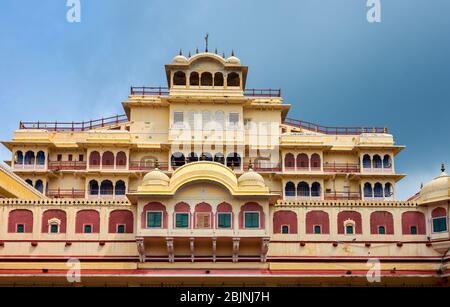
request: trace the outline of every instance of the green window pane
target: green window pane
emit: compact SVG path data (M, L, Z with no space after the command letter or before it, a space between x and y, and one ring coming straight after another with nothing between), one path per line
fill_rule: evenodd
M218 228L231 228L231 214L229 213L219 213L218 216Z
M352 234L354 233L353 228L353 226L352 225L348 225L347 227L346 225L346 234Z
M314 234L321 234L321 226L320 225L316 225L315 227L314 225Z
M285 225L283 225L281 230L282 234L289 234L289 226Z
M188 228L189 226L189 214L187 213L179 213L177 214L176 215L176 228Z
M411 226L410 233L412 235L416 235L417 233L417 227L415 226Z
M447 226L446 217L441 217L437 218L434 218L433 221L433 232L443 232L447 231Z
M247 212L246 212L244 217L245 221L245 228L259 228L259 213Z
M17 233L24 233L24 225L22 224L18 224L17 227Z
M84 228L84 233L92 233L92 226L90 225L85 225Z
M148 212L147 215L147 227L150 228L162 228L162 213L160 212Z
M384 226L380 226L378 229L378 234L384 235L386 233L385 228Z
M51 224L50 227L50 232L53 233L58 233L58 225L56 224Z
M125 225L118 225L117 228L117 233L121 233L119 234L125 233Z

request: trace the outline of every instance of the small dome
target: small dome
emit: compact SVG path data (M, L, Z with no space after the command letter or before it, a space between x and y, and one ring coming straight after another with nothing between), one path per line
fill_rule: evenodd
M230 57L226 59L226 63L231 64L233 64L240 65L241 63L240 59L234 56L230 56Z
M441 175L432 180L423 186L420 192L420 196L419 196L418 200L423 203L427 203L437 201L445 200L450 198L450 177L445 171L444 166L442 166L442 171Z
M158 169L155 169L145 175L142 182L142 186L146 186L159 185L168 186L170 181L170 179L168 176Z
M248 169L250 170L246 172L239 177L238 182L239 186L259 186L263 187L265 186L265 182L263 177L259 174L251 169Z
M188 59L183 55L178 55L173 58L172 63L188 63Z

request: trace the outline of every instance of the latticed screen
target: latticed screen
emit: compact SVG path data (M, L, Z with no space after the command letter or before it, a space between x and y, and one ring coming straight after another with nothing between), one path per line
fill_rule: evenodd
M211 214L209 213L197 213L196 216L196 228L210 228L211 226Z

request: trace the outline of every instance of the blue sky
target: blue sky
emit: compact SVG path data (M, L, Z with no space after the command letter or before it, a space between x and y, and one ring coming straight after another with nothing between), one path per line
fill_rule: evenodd
M396 143L408 146L396 159L396 170L409 175L396 187L400 200L411 195L425 182L439 174L440 163L450 164L450 17L450 0L382 0L382 23L372 24L366 21L366 0L293 0L269 1L265 0L223 1L81 0L81 23L67 23L66 18L66 0L0 0L0 140L10 139L20 120L62 121L85 120L122 113L120 102L126 99L130 85L165 85L164 65L181 49L194 51L196 47L203 48L205 32L210 32L210 46L230 54L232 49L249 68L248 87L282 88L285 102L292 104L291 117L328 125L355 126L387 126L396 138ZM10 159L9 151L1 147L0 159Z

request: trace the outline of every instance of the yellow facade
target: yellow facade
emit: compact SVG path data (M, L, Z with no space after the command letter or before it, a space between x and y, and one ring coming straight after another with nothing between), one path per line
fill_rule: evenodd
M255 90L246 88L247 69L235 55L227 58L206 51L188 58L179 54L165 67L168 87L133 87L128 99L122 103L126 115L82 123L20 123L11 140L2 143L13 153L9 168L0 168L0 240L0 284L23 283L66 283L67 260L74 258L81 260L82 283L87 284L243 284L279 285L288 284L370 284L366 276L372 261L380 261L381 284L424 284L447 285L450 240L448 228L450 182L445 172L423 188L417 199L405 202L396 200L396 183L405 176L395 171L395 157L404 147L396 144L386 128L364 127L341 128L327 127L288 118L289 104L284 103L280 90Z

